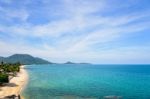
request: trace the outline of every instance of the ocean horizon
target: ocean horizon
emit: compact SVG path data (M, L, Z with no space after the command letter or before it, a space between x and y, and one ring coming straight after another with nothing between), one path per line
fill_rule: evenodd
M0 0L0 85L4 84L8 85L0 87L0 97L23 97L25 99L150 99L150 0ZM26 70L23 67L16 66L15 64L25 65ZM26 81L26 71L30 77ZM20 91L23 87L24 91ZM94 63L92 64L85 64L87 63ZM24 87L27 81L27 85Z
M110 64L106 65L102 64L98 65L86 64L50 64L48 65L26 65L25 67L29 75L29 80L27 85L25 89L22 94L25 98L26 99L104 99L107 97L119 97L116 99L149 99L150 97L150 65L148 64L143 64L145 65L139 64L134 64L130 65L124 64ZM110 99L114 99L116 98L112 98Z

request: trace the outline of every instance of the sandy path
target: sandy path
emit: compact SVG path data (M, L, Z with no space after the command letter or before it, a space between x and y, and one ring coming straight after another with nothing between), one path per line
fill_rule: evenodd
M2 87L0 87L0 99L2 99L6 96L13 95L18 95L22 92L21 91L27 82L28 78L28 76L26 70L25 71L24 66L21 66L21 70L20 71L17 75L17 76L12 78L10 81L11 82Z

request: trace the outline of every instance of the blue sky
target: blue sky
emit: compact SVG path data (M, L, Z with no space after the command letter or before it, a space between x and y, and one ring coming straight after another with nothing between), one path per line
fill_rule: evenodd
M104 63L128 63L126 64L135 63L139 64L146 63L144 64L150 63L150 5L150 0L0 0L0 56L8 56L15 53L26 53L35 56L41 57L50 61L59 63L69 61L77 62Z

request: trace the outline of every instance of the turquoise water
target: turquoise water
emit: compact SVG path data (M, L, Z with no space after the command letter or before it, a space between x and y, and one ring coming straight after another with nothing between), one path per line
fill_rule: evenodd
M29 82L23 93L23 97L24 96L28 99L90 99L103 99L104 96L108 96L112 95L119 96L123 97L123 99L150 99L150 65L88 65L80 64L82 65L70 64L54 64L50 65L30 65L26 66L26 68L29 74Z

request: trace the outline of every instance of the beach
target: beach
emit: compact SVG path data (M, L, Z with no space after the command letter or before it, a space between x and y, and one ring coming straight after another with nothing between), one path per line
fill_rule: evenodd
M21 66L20 72L16 75L18 76L13 77L8 84L3 85L5 86L0 86L0 99L5 99L3 98L7 96L16 95L17 96L21 94L21 92L25 86L27 82L28 78L28 76L27 72L24 68L24 66ZM23 99L23 97L20 98Z

